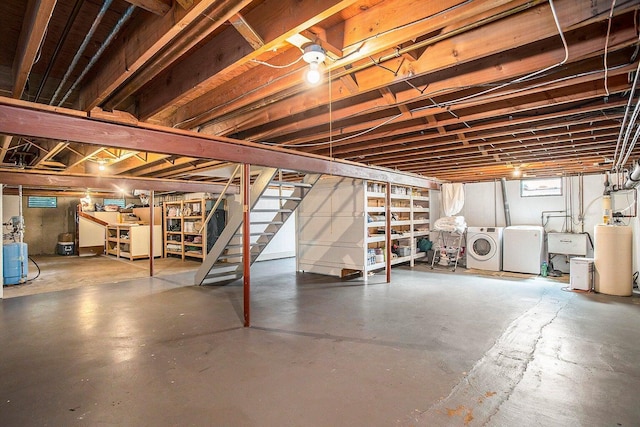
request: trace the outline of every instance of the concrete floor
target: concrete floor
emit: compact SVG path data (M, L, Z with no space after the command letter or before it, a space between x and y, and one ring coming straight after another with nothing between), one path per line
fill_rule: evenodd
M122 263L112 262L109 270L92 272L113 281L34 295L11 296L7 287L0 306L0 426L134 425L139 426L465 426L637 426L640 421L640 297L625 298L563 291L565 283L534 277L488 277L469 274L460 268L456 274L419 265L413 270L403 267L393 269L391 285L384 283L384 275L348 280L295 272L293 259L257 263L252 270L252 328L242 328L242 283L211 287L192 287L193 271L165 272L153 278L114 280Z

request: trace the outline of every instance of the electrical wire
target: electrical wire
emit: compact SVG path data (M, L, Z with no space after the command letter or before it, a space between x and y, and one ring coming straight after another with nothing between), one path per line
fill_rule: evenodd
M267 62L261 61L256 59L252 59L251 62L252 62L272 68L277 69L282 69L290 67L298 63L304 57L300 56L299 55L298 59L288 64L282 65L277 65L271 64Z
M383 126L402 116L402 113L388 119L381 123L377 125L356 134L337 139L315 143L303 144L283 144L271 142L264 141L260 142L261 144L277 146L282 147L313 147L320 146L343 141L361 136L371 132L382 126Z
M357 42L359 43L363 43L397 31L403 30L411 26L422 23L435 18L439 16L444 15L453 11L461 7L472 3L474 0L467 0L463 2L455 5L424 18L381 32L377 33ZM355 45L355 44L344 46L342 50L346 50ZM361 46L356 50L360 50L362 48L362 44Z
M558 67L564 65L569 58L569 52L568 45L561 27L559 21L553 0L549 0L549 3L555 23L565 51L565 56L563 60L558 63L531 73L519 78L506 83L504 83L481 92L463 97L457 100L458 102L476 98L480 96L511 85L517 83L519 83ZM420 111L431 107L419 108L411 111Z
M36 266L37 270L37 275L34 277L26 281L27 283L32 281L36 279L40 276L41 272L41 270L39 266L34 259L30 256L28 256L28 259Z
M464 5L471 4L473 0L467 0L462 3L456 5L430 16L417 21L400 26L371 36L363 40L358 41L359 45L357 49L341 57L340 60L344 60L352 55L357 53L361 50L368 40L374 39L383 35L394 32L415 24L423 22L443 14L448 13ZM276 81L288 76L292 73L287 74L258 87L222 104L217 105L191 118L176 123L171 127L176 128L194 121L218 109L229 105L250 94L260 90ZM347 50L354 45L343 46L343 51ZM552 4L552 10L555 15L555 10ZM266 105L266 102L263 102L262 106ZM561 33L561 36L564 40L564 36ZM335 61L336 59L327 56ZM255 106L255 108L259 108L261 106ZM542 73L547 70L541 70ZM420 92L420 89L416 88L419 92ZM523 79L526 79L526 75Z
M608 87L608 68L607 64L608 48L611 26L612 18L616 0L612 0L611 8L608 19L608 24L607 33L605 41L604 54L604 63L603 61L604 69L604 88L607 96L610 95Z

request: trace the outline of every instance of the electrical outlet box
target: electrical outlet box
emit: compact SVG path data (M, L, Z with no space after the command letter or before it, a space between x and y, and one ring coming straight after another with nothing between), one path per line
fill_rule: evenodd
M588 235L586 234L570 233L547 233L547 249L549 254L558 254L582 256L587 256L587 243Z

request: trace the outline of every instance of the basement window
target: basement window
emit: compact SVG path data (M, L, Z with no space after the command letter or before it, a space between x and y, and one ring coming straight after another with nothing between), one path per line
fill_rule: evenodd
M27 206L30 208L57 208L57 197L35 196L28 196L28 202Z
M562 196L562 177L555 177L557 178L535 179L525 179L521 180L521 197L553 196Z
M124 208L125 206L125 200L123 199L109 199L105 198L103 202L105 206L108 205L115 205L119 207L120 208Z

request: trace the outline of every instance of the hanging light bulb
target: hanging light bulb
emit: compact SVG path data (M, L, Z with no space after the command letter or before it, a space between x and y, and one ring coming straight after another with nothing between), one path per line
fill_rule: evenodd
M313 85L317 84L319 83L321 78L318 63L312 62L309 67L308 71L306 73L306 78L307 82Z
M319 83L321 79L320 64L325 60L326 56L324 49L318 44L313 43L304 47L303 57L304 61L309 64L309 68L305 74L307 82L314 85Z

